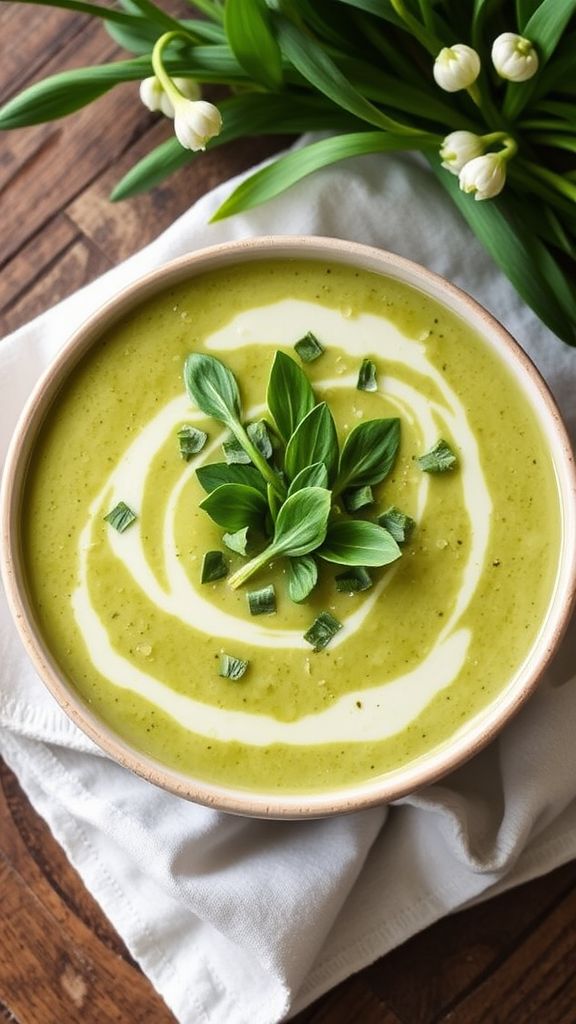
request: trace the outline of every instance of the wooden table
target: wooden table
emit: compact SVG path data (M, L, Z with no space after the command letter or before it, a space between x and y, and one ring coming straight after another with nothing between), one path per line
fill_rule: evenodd
M65 120L0 137L1 212L0 223L0 335L7 333L117 263L156 236L207 189L277 149L282 140L252 140L209 153L148 195L114 207L106 199L111 186L136 159L168 135L169 125L148 114L136 99L137 86L123 85L93 106ZM337 988L296 1018L299 1024L430 1024L447 1021L468 1024L576 1024L576 866L575 862L495 900L442 921ZM25 1024L167 1024L175 1020L149 984L4 765L0 769L0 1019ZM64 68L116 59L121 53L100 26L75 13L1 4L0 25L3 55L0 65L0 97L2 101L33 80Z

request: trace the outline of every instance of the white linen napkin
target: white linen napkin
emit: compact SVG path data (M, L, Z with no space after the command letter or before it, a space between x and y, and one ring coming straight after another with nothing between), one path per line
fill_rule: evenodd
M575 622L539 691L493 745L447 779L395 805L328 820L297 823L251 821L205 809L160 791L107 759L70 723L40 683L22 651L4 603L0 608L0 750L122 938L182 1024L273 1024L309 1003L329 988L450 911L546 872L576 855L576 626ZM36 379L73 329L98 305L143 272L185 252L226 240L271 233L330 235L378 245L419 261L464 288L490 309L524 345L549 382L573 431L576 426L576 351L565 347L536 320L470 233L435 180L418 159L401 155L358 158L317 174L264 207L216 225L206 223L231 187L229 182L202 199L149 247L20 330L0 344L0 439L2 458L20 409Z

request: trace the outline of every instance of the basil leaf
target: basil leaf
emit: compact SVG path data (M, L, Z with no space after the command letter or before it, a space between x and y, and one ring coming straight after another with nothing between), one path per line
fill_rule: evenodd
M291 600L296 603L301 603L306 599L317 584L318 576L318 570L316 560L310 555L290 558L288 562L288 591Z
M309 380L296 362L283 352L277 351L271 369L267 391L267 404L281 436L286 443L300 422L311 410L315 404L315 399Z
M416 460L420 467L424 472L435 473L442 473L453 469L457 462L457 458L448 443L440 438L437 443L427 452Z
M224 484L214 490L201 502L199 507L206 511L217 524L230 532L236 532L246 526L261 529L267 509L267 502L258 489L241 484Z
M372 489L368 484L362 487L346 490L343 495L344 504L347 512L353 514L367 506L373 504L374 500Z
M304 635L304 639L313 646L316 653L326 647L340 629L343 628L341 623L329 612L322 612L315 620L311 626Z
M226 461L230 465L238 464L243 465L250 464L252 460L249 455L234 435L228 438L223 442L222 447Z
M338 457L338 440L335 425L330 411L324 402L313 408L298 425L288 442L285 455L285 470L290 480L294 480L300 471L317 462L324 462L328 473L328 481L332 480L336 472Z
M317 487L327 488L328 484L328 475L326 467L323 462L316 462L301 470L296 476L289 487L288 496L305 487L319 486Z
M254 445L266 461L270 459L273 453L273 446L268 431L267 423L263 420L260 420L247 426L247 434Z
M223 542L229 549L242 556L246 556L248 552L248 548L252 546L252 533L249 527L245 527L233 533L224 533L223 538Z
M398 418L372 420L361 423L352 430L346 439L341 453L337 480L334 486L334 494L339 493L347 488L374 485L382 481L391 470L396 457L400 441L400 422Z
M400 509L395 506L391 506L382 514L377 519L378 524L388 531L399 545L407 541L416 525L415 520L403 513Z
M229 678L233 680L239 680L245 673L249 664L248 660L239 659L225 653L222 653L220 657L219 675L224 678Z
M325 542L317 553L325 560L339 564L355 566L380 566L388 564L401 556L401 552L396 542L388 531L373 523L359 520L344 520L330 524Z
M186 358L184 368L184 381L188 395L202 412L229 426L238 422L241 417L241 408L239 391L233 374L224 364L214 357L199 353L192 353Z
M242 484L258 489L265 497L266 493L266 483L255 467L237 464L213 463L196 468L196 475L201 486L208 494L221 485L232 483Z
M222 552L218 550L214 550L206 552L203 558L201 573L201 583L203 584L216 581L227 576L229 569L228 564Z
M272 583L260 589L247 592L247 599L251 615L272 614L276 612L276 600L275 589Z
M361 365L358 376L357 389L362 391L373 392L377 391L377 386L376 366L374 362L369 359L364 359Z
M325 349L316 337L312 332L307 332L307 334L294 344L294 348L300 358L304 363L308 363L314 361L324 353Z
M373 583L372 579L366 568L362 566L355 566L335 576L336 588L338 592L345 592L350 594L364 591L372 587Z
M106 522L119 532L122 533L137 519L137 515L133 512L125 502L120 501L112 510L103 517Z
M307 487L288 497L279 510L275 525L274 537L270 545L246 565L240 568L230 579L230 587L235 588L243 584L251 575L270 561L284 555L292 557L307 554L322 544L325 539L330 508L330 492L324 488Z
M208 438L208 434L190 425L186 425L179 430L177 434L179 445L180 455L186 462L190 461L193 456L201 451L204 447Z

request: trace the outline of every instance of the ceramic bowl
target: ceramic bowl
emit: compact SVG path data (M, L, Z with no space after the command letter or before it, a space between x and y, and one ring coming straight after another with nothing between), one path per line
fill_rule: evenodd
M116 761L152 782L183 797L226 811L262 817L306 818L353 811L396 799L444 776L489 743L531 695L558 646L573 605L576 585L576 478L570 444L559 413L548 388L522 349L491 315L467 295L430 271L388 252L335 239L300 237L270 237L225 244L184 256L143 277L105 305L74 333L38 384L23 413L13 439L4 474L2 505L2 570L10 607L23 643L41 679L73 722ZM167 768L131 747L93 714L57 665L38 628L28 596L21 552L20 515L26 470L35 439L63 381L106 328L126 312L163 289L201 273L241 261L280 259L299 258L343 263L398 279L424 292L462 318L505 360L531 405L550 448L557 476L564 526L561 556L555 591L532 654L509 685L451 741L379 779L331 792L295 796L241 791L204 782Z

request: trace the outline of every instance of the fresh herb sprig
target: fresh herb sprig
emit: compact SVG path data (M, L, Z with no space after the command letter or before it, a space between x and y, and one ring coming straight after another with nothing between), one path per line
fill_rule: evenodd
M213 356L194 354L186 359L184 374L188 394L202 411L225 425L250 463L218 463L197 468L197 476L207 495L199 505L226 532L222 542L247 560L227 580L233 590L243 585L258 571L280 558L288 558L288 593L294 602L304 602L318 582L318 559L358 569L388 565L402 555L390 531L378 523L354 517L375 499L370 489L388 477L396 459L400 442L400 421L396 418L373 419L355 426L341 447L335 423L327 403L317 401L307 376L294 359L279 350L274 356L267 388L267 401L271 423L266 420L243 426L240 391L232 371ZM248 552L247 535L261 538L260 550Z

